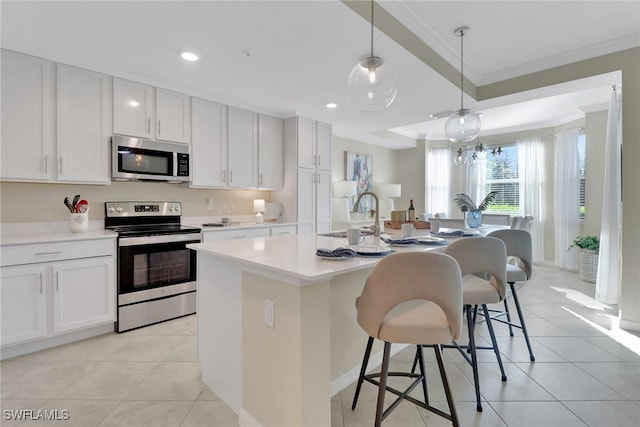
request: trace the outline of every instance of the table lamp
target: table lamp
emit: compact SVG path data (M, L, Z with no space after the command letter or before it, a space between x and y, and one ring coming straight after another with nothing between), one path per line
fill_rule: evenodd
M380 198L379 202L380 204L380 218L390 218L391 213L394 209L394 205L393 198L397 197L401 197L401 184L384 184L380 186L380 190L379 194Z

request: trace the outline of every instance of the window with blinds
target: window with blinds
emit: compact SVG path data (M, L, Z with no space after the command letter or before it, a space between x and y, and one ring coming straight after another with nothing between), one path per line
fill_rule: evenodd
M495 202L485 211L488 213L495 213L520 215L520 182L518 174L518 155L517 148L514 144L513 146L502 147L502 154L494 156L488 155L485 180L485 193L492 191L496 191L496 197Z
M579 166L580 197L580 218L584 220L585 214L585 144L586 138L584 133L580 133L578 137L578 144Z

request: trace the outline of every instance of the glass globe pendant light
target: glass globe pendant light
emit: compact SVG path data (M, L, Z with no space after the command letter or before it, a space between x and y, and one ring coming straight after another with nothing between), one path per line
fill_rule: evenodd
M469 32L469 27L461 27L455 30L455 34L461 38L461 62L460 71L461 81L460 85L461 95L461 105L460 109L454 112L447 120L445 126L445 133L449 140L453 142L468 142L477 137L480 131L481 124L479 115L473 112L469 109L465 109L463 105L463 97L464 93L463 88L464 77L463 70L463 39L465 34Z
M397 95L396 77L393 72L381 57L374 56L373 50L374 12L374 2L371 0L371 51L370 56L361 58L352 70L348 79L348 99L358 110L366 112L380 111L390 106Z

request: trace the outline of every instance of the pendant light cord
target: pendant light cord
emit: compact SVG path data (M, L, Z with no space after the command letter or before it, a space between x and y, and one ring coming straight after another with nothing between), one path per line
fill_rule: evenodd
M374 53L373 47L374 27L374 0L372 0L371 3L371 55L369 56L373 57L374 56L373 51Z
M460 110L463 110L463 82L464 78L463 69L463 47L464 29L460 29L461 47L461 71L460 69L461 79L460 77L461 83L460 87L461 91L461 105Z

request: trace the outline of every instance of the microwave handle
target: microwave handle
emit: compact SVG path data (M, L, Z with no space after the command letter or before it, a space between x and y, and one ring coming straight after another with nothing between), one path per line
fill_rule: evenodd
M177 177L178 175L178 156L177 152L174 151L172 154L173 162L172 175L173 177Z

